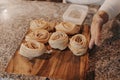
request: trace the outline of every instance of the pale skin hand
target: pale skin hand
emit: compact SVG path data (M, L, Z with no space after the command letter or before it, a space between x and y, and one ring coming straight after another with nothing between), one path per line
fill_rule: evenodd
M101 33L102 28L103 24L107 22L108 20L108 16L104 11L100 11L98 12L94 15L93 20L92 22L90 32L91 30L91 39L89 44L89 48L92 49L94 45L100 46L99 45L99 44Z

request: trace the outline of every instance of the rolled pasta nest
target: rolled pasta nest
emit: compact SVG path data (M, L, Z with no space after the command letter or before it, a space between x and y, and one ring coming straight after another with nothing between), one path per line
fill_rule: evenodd
M56 31L62 31L66 33L67 34L72 35L78 33L79 33L80 29L80 26L77 25L69 22L61 22L61 23L55 26Z
M39 30L35 30L27 34L25 38L26 41L33 40L35 40L42 43L47 43L50 37L50 33L46 30L40 29Z
M20 49L19 54L23 55L23 56L28 58L31 59L35 57L37 57L41 55L46 52L46 49L44 44L33 40L29 41L26 41L22 43Z
M87 41L85 36L81 34L76 34L78 35L74 35L70 40L69 46L68 46L71 51L72 51L74 55L79 56L80 56L86 53L87 51Z
M50 31L54 30L54 28L56 24L55 22L48 22L42 19L37 19L39 20L32 20L30 23L30 28L32 31L38 29L44 29L48 31Z
M51 35L51 36L49 40L49 45L53 48L63 50L68 46L68 38L67 34L61 31L57 31L55 32Z

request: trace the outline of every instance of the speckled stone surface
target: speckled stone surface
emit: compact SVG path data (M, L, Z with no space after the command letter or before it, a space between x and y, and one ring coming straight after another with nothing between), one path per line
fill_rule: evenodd
M95 47L90 53L90 63L89 61L90 65L90 70L89 74L91 73L93 77L93 78L89 80L91 80L95 79L96 80L120 80L120 21L118 20L112 20L110 21L104 25L102 32L101 43L102 44L98 47Z
M44 2L40 2L32 1L34 2L29 1L27 2L23 1L19 1L17 2L6 3L2 4L0 2L0 77L5 78L7 78L17 80L46 80L46 78L45 77L35 76L30 76L11 74L7 74L5 71L5 69L11 57L12 57L19 46L29 27L29 22L30 20L39 18L43 18L47 20L55 20L60 21L62 20L62 16L65 10L68 8L69 4L55 3ZM101 46L94 48L95 49L90 52L93 54L90 54L90 69L88 72L88 80L92 79L90 77L94 75L95 72L95 74L94 79L99 80L116 80L120 79L119 75L120 75L120 33L120 26L116 24L118 23L119 25L119 21L113 23L116 23L112 25L112 21L109 21L104 27L102 35L104 35L102 37ZM90 24L92 19L93 14L95 13L97 9L93 6L90 6L88 15L85 21L85 23L86 23ZM92 75L90 74L93 73Z
M13 79L16 80L44 80L46 79L39 76L37 77L20 75L8 74L5 71L5 69L11 57L12 57L19 46L29 27L29 24L30 20L38 18L43 18L48 20L53 18L56 19L56 20L61 18L60 16L67 7L66 5L57 4L53 3L37 2L22 2L18 1L20 2L14 2L5 4L1 4L0 7L0 77Z

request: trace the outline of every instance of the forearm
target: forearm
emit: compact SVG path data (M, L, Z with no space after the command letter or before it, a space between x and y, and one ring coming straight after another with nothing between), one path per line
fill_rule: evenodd
M109 19L111 19L118 15L120 12L120 0L106 0L100 8L98 12L100 11L104 11L104 13L107 13L109 17Z

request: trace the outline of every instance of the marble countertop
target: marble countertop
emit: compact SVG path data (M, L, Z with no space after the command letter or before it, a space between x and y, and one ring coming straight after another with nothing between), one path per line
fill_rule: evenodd
M16 51L25 35L26 32L29 27L29 21L33 19L43 18L47 20L55 20L60 21L62 20L62 16L66 9L68 8L69 4L55 3L46 2L28 1L18 1L20 2L15 2L7 4L0 4L0 77L5 79L5 78L9 80L43 80L47 79L45 77L35 76L30 76L11 74L7 74L5 71L5 69L9 61ZM88 80L93 80L93 78L96 80L104 80L102 79L109 80L116 80L120 79L120 43L120 23L118 20L110 21L105 25L104 24L102 35L101 46L97 47L96 47L91 51L89 52L93 54L90 55L90 68L88 72ZM89 11L86 19L84 23L84 24L88 24L90 25L92 18L92 17L95 13L96 12L98 7L94 6L89 6Z

